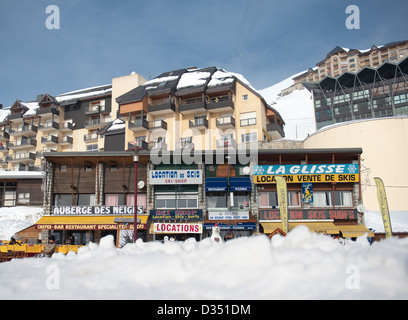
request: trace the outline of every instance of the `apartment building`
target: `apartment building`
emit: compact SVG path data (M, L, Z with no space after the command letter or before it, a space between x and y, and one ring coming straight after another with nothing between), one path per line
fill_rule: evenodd
M317 63L315 68L310 68L304 73L293 78L295 85L305 81L312 82L319 81L328 76L337 77L346 72L357 72L363 68L368 67L376 68L385 62L389 62L396 63L408 57L408 40L398 41L378 46L374 45L369 49L365 50L345 48L343 47L337 46L326 55L325 59Z
M138 74L131 75L112 80L115 85L115 91L112 84L84 89L54 96L47 93L38 95L36 101L24 102L17 100L9 109L2 109L0 115L0 152L1 156L0 165L0 170L17 171L42 171L43 152L91 151L104 150L104 136L98 135L99 131L116 119L117 104L112 101L113 94L118 95L147 81Z
M216 150L241 147L251 142L269 141L284 137L284 122L279 113L268 105L263 98L242 76L214 67L199 69L194 67L166 72L117 98L120 119L115 124L119 136L104 145L106 151L113 150L121 138L125 145L125 149L131 149L135 147L145 149L176 150L188 148L198 150ZM106 134L109 135L111 128L106 128Z
M307 89L313 93L317 129L336 123L354 120L408 115L408 57L398 63L386 62L377 68L369 67L365 67L356 73L346 72L337 77L328 76L317 82L304 82L303 84Z

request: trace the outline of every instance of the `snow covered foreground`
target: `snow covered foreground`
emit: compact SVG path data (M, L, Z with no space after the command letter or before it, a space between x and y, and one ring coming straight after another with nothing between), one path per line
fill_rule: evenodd
M391 239L369 245L363 237L356 242L345 246L326 236L310 233L306 227L300 226L289 233L286 238L277 235L270 239L265 236L235 239L225 243L211 242L209 238L200 242L190 239L185 242L173 242L161 243L155 242L130 244L121 249L115 249L111 235L103 238L99 245L92 244L79 250L78 254L54 254L52 258L35 258L17 259L0 264L0 299L224 299L408 299L408 239Z

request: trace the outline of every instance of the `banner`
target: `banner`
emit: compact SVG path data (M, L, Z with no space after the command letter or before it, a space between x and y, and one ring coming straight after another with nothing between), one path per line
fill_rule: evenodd
M276 176L277 187L278 205L279 203L280 214L282 225L282 231L286 234L287 234L289 230L288 221L288 212L287 193L287 189L286 182L284 178L280 176Z
M337 182L359 182L359 169L357 164L312 164L306 165L262 165L254 167L254 184L272 183L276 183L276 176L280 176L284 177L287 183L314 183Z
M380 208L384 226L385 234L386 238L391 238L392 236L392 231L391 222L388 205L386 194L383 182L380 178L376 177L374 178L377 188L377 196Z
M313 184L311 183L302 183L301 187L302 189L302 202L305 203L309 203L313 202Z
M302 221L307 220L311 221L332 220L358 220L358 214L356 209L314 209L288 209L288 216L289 220L298 221ZM277 221L281 220L280 215L279 209L259 209L259 221Z

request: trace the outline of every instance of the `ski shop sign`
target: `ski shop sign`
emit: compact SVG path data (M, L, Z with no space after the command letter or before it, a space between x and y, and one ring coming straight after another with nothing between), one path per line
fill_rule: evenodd
M56 215L60 216L71 215L77 216L86 215L119 215L134 214L134 206L54 206L52 209L52 215ZM143 207L138 205L138 214L143 214Z
M154 230L153 228L154 233L169 234L171 233L176 234L184 233L191 234L201 234L203 231L203 227L202 223L154 223Z
M149 174L150 180L150 185L171 185L180 184L184 185L193 184L203 184L203 177L202 170L151 170Z
M149 219L153 221L174 220L202 220L203 218L202 210L200 209L190 209L182 210L184 209L180 209L178 210L150 210L150 212Z
M359 182L359 168L357 164L309 164L305 165L262 165L254 167L254 184L261 184L276 183L275 176L283 176L287 183L306 183L345 182Z

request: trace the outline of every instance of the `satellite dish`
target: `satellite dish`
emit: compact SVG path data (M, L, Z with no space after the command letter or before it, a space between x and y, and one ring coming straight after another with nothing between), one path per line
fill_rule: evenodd
M243 169L243 173L246 175L250 174L250 167L249 166L245 166Z
M142 180L139 181L137 187L138 185L138 189L142 189L145 185L145 182Z
M359 213L363 213L365 211L365 207L361 204L357 206L357 210Z

